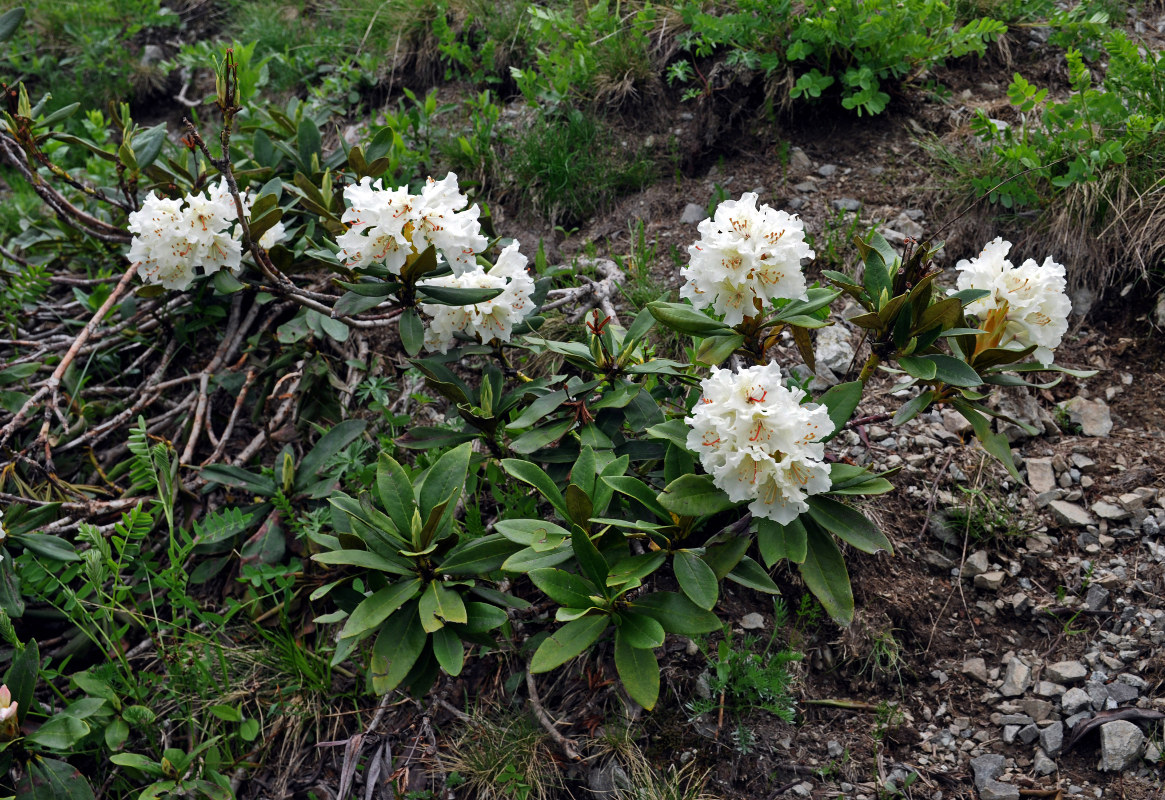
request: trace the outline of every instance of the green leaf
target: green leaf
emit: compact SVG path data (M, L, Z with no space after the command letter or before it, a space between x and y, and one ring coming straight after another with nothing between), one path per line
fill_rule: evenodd
M682 590L696 605L709 610L715 606L718 596L718 583L715 573L698 555L687 550L680 550L675 553L673 565L677 580Z
M698 606L685 596L674 592L655 592L636 599L629 605L632 610L651 616L659 622L666 632L690 636L707 633L722 629L722 624L715 614Z
M26 738L29 743L59 751L69 751L78 742L90 733L90 727L85 721L63 713L59 713L52 717Z
M133 148L136 161L139 169L144 169L156 160L167 140L167 125L163 122L142 131L133 139ZM256 239L261 234L255 234Z
M780 590L767 572L755 560L745 556L733 570L726 577L743 586L762 592L770 594L780 594Z
M773 520L763 518L757 519L757 544L766 566L771 567L783 559L796 563L803 563L806 553L806 530L799 517L787 524L783 525Z
M375 307L383 302L383 298L361 294L354 291L350 291L343 294L333 307L334 313L339 316L352 316L363 312ZM220 271L216 276L223 273Z
M11 38L23 20L26 10L22 7L16 7L4 13L0 18L0 42L4 42Z
M435 304L458 307L478 304L495 298L504 292L504 288L458 288L424 285L417 285L417 293L421 298Z
M657 499L657 494L640 479L630 476L602 477L603 482L616 491L639 502L660 519L669 522L671 518L669 513Z
M606 615L591 615L566 623L541 643L531 659L530 672L540 673L552 670L580 654L594 643L608 627L609 619Z
M593 504L587 493L576 484L572 483L567 487L564 497L571 520L577 525L585 529L589 528L589 521L593 513Z
M956 358L947 355L935 354L926 357L935 363L936 371L935 377L944 383L952 386L971 387L982 385L982 380L976 371L966 363Z
M352 612L339 635L340 639L359 636L377 627L409 600L416 596L421 591L421 580L416 578L387 586L364 598Z
M364 550L347 549L314 554L311 558L319 563L331 566L357 566L399 575L411 575L410 571L398 564L383 557Z
M830 388L817 401L827 408L830 419L834 424L834 431L820 440L821 443L827 442L839 434L852 416L862 398L863 388L863 383L860 380L839 384Z
M48 534L39 534L27 533L20 536L19 542L33 552L42 557L61 562L70 562L82 560L71 543L61 538Z
M463 600L457 592L444 586L437 580L432 580L419 600L418 611L424 630L429 633L439 630L446 623L467 623L467 613Z
M295 489L302 491L317 479L325 464L352 442L361 436L367 425L366 420L352 419L338 423L322 436L313 448L303 459L295 476Z
M541 591L561 606L586 609L597 604L596 600L592 598L593 588L576 575L562 570L554 569L537 569L529 572L530 579Z
M507 558L501 566L502 571L514 573L527 573L535 570L554 567L570 559L573 555L573 551L568 547L546 551L536 550L528 547L517 551Z
M625 637L634 648L653 648L662 646L665 638L665 631L657 620L646 614L631 612L624 612L618 615L618 626L617 631Z
M243 283L228 270L220 270L215 272L212 278L212 282L216 290L222 294L231 294L239 291L245 288Z
M305 169L312 169L312 156L315 155L318 161L322 162L321 133L317 124L312 120L305 116L299 123L297 134L298 153Z
M914 378L921 380L934 380L937 373L937 366L935 362L929 358L924 357L904 356L900 356L897 360L899 366L909 375Z
M934 391L927 390L912 398L904 404L893 417L893 423L895 426L903 424L915 417L929 406L934 396Z
M402 345L408 355L415 356L420 353L424 343L424 325L416 310L412 308L406 308L399 319L399 329Z
M415 603L411 602L395 614L382 627L374 645L369 670L373 692L381 696L394 689L407 677L423 651L427 637L420 620Z
M799 568L806 585L837 624L843 627L848 626L853 619L854 605L852 589L843 557L832 537L815 526L807 526L807 547L805 560Z
M660 673L658 663L651 650L635 647L621 629L617 629L615 637L615 655L616 667L622 682L629 696L647 710L652 709L658 700L660 685Z
M428 471L418 494L419 506L422 519L427 519L429 515L438 504L453 501L464 487L467 476L472 453L472 443L464 443L442 455Z
M433 653L442 669L451 676L459 676L464 664L464 648L460 637L448 628L441 628L432 634Z
M31 758L26 762L25 773L16 784L16 797L20 800L94 800L94 794L88 782L75 767L65 761L52 758L46 758L38 755ZM113 755L110 760L116 759L119 755Z
M510 541L544 551L549 546L553 546L570 538L571 532L554 523L538 519L511 519L499 520L495 525L495 530Z
M518 454L528 455L549 446L560 439L569 432L575 423L574 418L556 421L543 427L537 427L520 435L511 441L510 449Z
M609 566L588 535L584 530L576 526L572 533L572 549L583 573L595 586L604 589L609 572Z
M735 332L724 323L713 319L690 305L657 301L648 304L647 307L656 320L665 326L681 333L703 337L718 335L731 335Z
M692 517L715 514L737 506L720 488L716 487L710 475L685 475L670 483L657 497L659 504L669 511L679 516Z
M866 517L856 510L824 495L815 495L808 498L809 514L814 521L822 527L861 551L872 554L883 550L892 553L892 546L883 533Z
M554 506L564 520L570 518L563 496L553 481L539 466L528 461L513 459L504 459L500 462L504 470L513 477L534 487Z
M383 451L378 458L375 489L379 502L402 536L407 535L411 528L412 513L416 506L412 484L407 474L397 461Z
M728 335L711 336L702 340L696 354L696 361L707 366L717 366L734 353L745 341L743 335L732 333Z
M17 650L13 656L12 661L4 677L4 683L9 689L13 703L17 704L18 721L22 724L31 706L35 687L39 676L40 664L39 646L34 638L21 650Z
M1009 443L1005 435L991 430L991 423L983 413L975 407L962 400L954 400L951 405L970 422L976 435L986 451L1002 463L1012 477L1020 484L1024 483L1015 466Z

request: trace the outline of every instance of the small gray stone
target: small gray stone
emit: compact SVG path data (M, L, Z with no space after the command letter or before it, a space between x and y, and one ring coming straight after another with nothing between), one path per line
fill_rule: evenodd
M987 783L980 791L980 796L981 800L1020 800L1021 795L1018 788L1010 784L994 780Z
M996 754L980 755L970 760L974 783L977 789L982 790L989 782L993 781L1002 773L1006 761L1003 755Z
M1028 714L1005 714L999 716L997 724L1002 725L1012 725L1022 727L1032 723L1034 720ZM991 718L994 720L994 716Z
M1008 663L1003 684L999 690L1004 697L1014 697L1023 695L1031 683L1031 668L1017 657L1013 657Z
M1071 422L1080 426L1084 435L1092 437L1107 437L1112 430L1113 424L1108 406L1100 399L1093 400L1077 396L1059 404L1060 408L1067 413Z
M1048 679L1061 684L1071 684L1083 681L1087 676L1088 671L1086 666L1077 661L1063 661L1048 665L1045 669L1044 674Z
M862 207L861 202L853 198L843 198L832 199L831 204L834 209L842 211L856 212Z
M815 351L817 362L825 365L835 372L844 373L850 366L854 358L855 351L850 342L850 332L844 325L832 325L819 330L816 336Z
M764 617L759 613L753 612L743 616L740 621L740 627L746 630L757 630L764 629L765 625Z
M1037 726L1033 724L1030 724L1020 729L1018 736L1024 743L1029 745L1034 743L1040 736L1040 732Z
M827 743L827 749L828 753L831 758L839 758L844 755L845 749L837 740L832 740Z
M795 211L801 210L803 208L807 205L807 201L803 198L799 196L795 196L790 198L789 198L785 204L786 208Z
M1124 720L1118 720L1102 725L1100 730L1101 746L1101 758L1098 768L1103 771L1122 771L1134 765L1144 749L1144 734L1134 723Z
M1081 506L1062 500L1053 500L1048 504L1058 524L1067 527L1082 527L1095 524L1094 518Z
M1063 741L1064 727L1062 723L1057 721L1045 727L1040 733L1040 744L1043 751L1047 754L1053 756L1058 755L1063 745Z
M818 168L817 173L823 177L832 177L837 171L837 166L833 164L825 164Z
M963 674L973 678L984 684L988 683L988 676L986 664L984 659L977 657L965 661L962 667Z
M1071 716L1076 714L1091 707L1091 699L1088 693L1083 689L1078 687L1074 687L1065 692L1061 700L1061 708L1064 714Z
M1094 714L1089 710L1085 710L1071 716L1064 720L1064 723L1066 730L1071 731L1082 721L1090 719Z
M1054 471L1052 467L1050 458L1028 458L1026 462L1027 475L1029 486L1038 495L1053 491L1056 487Z
M1085 688L1090 698L1092 708L1098 711L1106 709L1110 695L1108 687L1102 683L1093 681L1089 683Z
M1088 609L1092 611L1099 611L1103 609L1109 600L1110 592L1102 586L1094 584L1089 587L1085 597L1085 604Z
M1041 749L1037 748L1033 761L1033 768L1037 775L1045 776L1052 774L1057 771L1057 764Z
M1095 515L1101 519L1111 521L1120 521L1130 517L1131 513L1118 505L1102 501L1097 501L1091 505L1091 510Z
M805 193L812 193L817 191L817 187L815 183L811 181L805 181L795 185L794 187L797 191Z
M1118 705L1135 701L1139 696L1139 692L1137 688L1120 682L1115 682L1107 685L1110 699Z
M1008 574L1000 570L991 571L975 576L974 581L974 587L990 591L997 591L1002 585Z
M789 164L792 169L800 171L811 169L812 163L801 147L793 147L790 151Z
M692 203L688 203L685 207L679 221L684 224L695 224L700 222L708 217L707 210L705 207Z
M1038 723L1049 719L1054 710L1054 706L1052 702L1036 698L1025 698L1019 702L1025 713Z
M962 576L969 578L973 578L988 571L989 567L989 562L987 552L980 549L967 557L963 565Z
M1015 743L1020 730L1021 730L1021 726L1017 725L1004 725L1003 728L1001 738L1004 743L1010 745Z
M806 781L793 786L791 790L794 795L807 798L812 796L813 784Z

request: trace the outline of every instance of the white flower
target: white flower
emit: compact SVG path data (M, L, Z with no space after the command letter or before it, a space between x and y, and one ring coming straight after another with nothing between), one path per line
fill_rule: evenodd
M349 205L341 220L350 224L348 231L336 238L349 268L360 268L376 263L383 263L391 273L399 275L408 255L414 253L409 236L413 223L413 198L405 187L389 190L382 189L380 180L373 182L367 175L360 182L345 188L345 198Z
M459 192L456 174L450 173L440 182L429 178L414 208L416 215L413 242L419 252L433 244L440 251L457 276L477 269L476 254L483 251L489 242L481 233L480 212L477 203L461 212L455 210L465 205L468 198Z
M282 221L278 221L259 238L258 244L265 249L269 249L286 237L286 230Z
M1030 258L1017 268L1006 257L1012 244L998 237L985 246L978 257L957 262L956 267L959 271L957 290L976 289L990 291L988 295L968 305L966 311L980 318L980 325L996 346L1004 346L1014 341L1024 347L1035 345L1034 357L1040 363L1051 364L1054 358L1053 349L1058 346L1067 329L1071 303L1066 293L1065 268L1049 257L1040 265Z
M18 703L12 701L10 689L6 685L0 685L0 723L5 722L16 717L18 709Z
M141 209L130 214L128 218L130 232L135 234L128 257L130 261L136 263L139 276L148 283L160 283L167 288L185 289L194 278L193 264L189 258L195 247L186 237L187 224L182 208L182 201L157 197L152 190L147 196Z
M747 316L759 314L756 304L758 300L762 309L775 299L804 299L808 295L800 260L813 257L814 253L805 241L803 222L794 215L763 205L756 207L756 193L744 193L739 201L725 201L718 206L713 218L704 220L698 227L702 239L689 247L690 263L680 271L686 282L679 292L698 308L712 307L730 325L737 325Z
M473 271L420 281L419 286L504 289L497 297L473 305L456 306L422 303L419 309L432 319L425 335L425 346L430 350L446 351L455 343L455 334L459 332L471 337L478 336L484 343L494 339L509 342L514 325L522 321L533 309L531 297L535 287L533 280L526 270L527 258L520 253L518 243L514 242L503 250L494 266L487 272L479 266Z
M690 427L686 446L700 455L701 464L715 482L734 502L753 500L748 507L753 514L787 524L809 508L804 498L830 489L830 469L824 462L824 446L820 441L835 430L825 406L800 404L806 393L799 389L787 389L782 381L779 365L753 366L736 373L726 369L713 369L712 375L701 382L703 396L686 422Z
M455 173L449 173L442 181L434 181L431 177L419 196L410 194L406 186L385 190L378 179L375 183L367 177L345 189L345 198L349 206L341 220L351 223L348 230L337 239L348 267L358 268L381 262L394 274L399 275L409 255L422 252L431 245L435 246L457 276L477 270L476 254L484 250L489 242L481 233L480 211L477 205L458 211L468 200L459 190Z
M134 235L128 256L129 260L136 263L139 276L148 283L158 283L169 289L186 289L195 278L195 267L201 267L207 275L224 267L237 272L241 264L242 250L238 231L231 228L238 217L236 207L224 180L217 185L209 187L206 194L200 193L188 195L181 201L158 197L151 191L147 196L141 209L129 215L129 229Z

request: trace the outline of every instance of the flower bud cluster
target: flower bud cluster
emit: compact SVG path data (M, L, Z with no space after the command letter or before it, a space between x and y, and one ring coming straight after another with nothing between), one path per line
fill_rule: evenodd
M801 403L806 394L799 388L789 389L783 384L780 367L774 364L750 367L735 373L727 369L713 369L712 375L701 382L702 396L691 417L684 419L691 429L686 440L688 448L700 454L701 465L733 502L751 500L749 508L754 515L787 524L809 508L805 497L830 489L830 469L824 462L824 446L821 441L835 429L825 406Z
M430 246L434 246L457 277L477 267L475 256L487 247L488 241L481 231L479 206L464 208L469 199L459 191L456 174L450 172L442 181L430 178L420 194L410 194L407 186L384 190L380 181L367 177L345 189L345 198L349 206L341 220L349 224L349 229L337 238L346 266L355 269L381 263L392 273L399 276L409 256L422 252Z
M696 308L712 308L728 325L737 326L746 317L755 316L774 299L805 299L807 289L801 266L802 259L814 257L814 253L805 241L803 222L795 216L766 205L756 206L758 196L751 192L742 194L741 199L722 202L717 208L713 217L698 224L701 239L689 247L690 263L680 271L686 282L680 291L681 297L688 298Z
M141 208L128 216L129 231L134 234L128 257L137 267L138 274L145 282L161 284L165 289L186 289L196 276L196 268L201 267L206 275L225 268L238 273L242 256L241 229L234 200L224 179L204 193L187 194L182 200L159 197L151 190ZM283 223L277 223L263 235L259 242L262 247L270 247L284 237ZM244 197L244 213L249 212L250 199Z
M514 242L503 249L495 265L487 271L475 263L473 270L422 281L417 285L450 288L503 289L502 293L491 299L472 305L456 306L422 303L419 309L431 319L425 335L425 344L428 349L444 352L455 343L455 334L459 333L486 342L495 339L509 342L514 327L533 311L532 295L535 287L534 281L526 270L527 258L519 252L519 243Z
M1054 358L1053 349L1058 346L1067 329L1071 303L1066 294L1065 268L1049 257L1040 265L1030 258L1017 268L1006 257L1012 244L997 236L976 258L959 261L956 265L959 275L957 281L958 290L974 289L990 291L988 295L968 305L966 311L977 316L989 336L1002 347L1014 341L1024 348L1035 344L1034 358L1041 363L1051 364Z

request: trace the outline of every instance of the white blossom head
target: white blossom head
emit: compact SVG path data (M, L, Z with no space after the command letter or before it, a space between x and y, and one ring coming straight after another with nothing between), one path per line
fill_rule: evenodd
M991 293L965 307L967 312L977 316L986 333L981 335L1003 347L1014 341L1022 347L1037 346L1033 354L1038 363L1053 364L1054 352L1068 328L1071 303L1066 293L1065 267L1048 256L1042 265L1029 258L1017 268L1006 257L1012 244L997 236L976 258L959 261L956 265L959 275L957 281L957 290L978 289Z
M801 266L802 259L814 257L814 253L805 241L803 222L795 216L766 205L756 206L758 196L752 192L743 194L739 201L725 201L718 206L713 217L698 224L701 239L688 248L690 263L680 271L686 282L679 292L697 308L710 307L730 325L737 325L746 317L756 315L775 299L806 299L807 288Z
M159 283L170 289L185 289L194 278L194 265L190 257L196 247L187 237L188 224L182 208L182 201L159 197L151 190L140 209L128 215L128 229L134 235L128 257L131 263L136 263L138 275L147 283Z
M0 685L0 723L3 723L16 717L19 704L12 701L11 691L6 685Z
M367 177L345 189L345 198L349 206L342 217L351 227L337 239L347 266L357 268L376 263L384 264L391 273L399 275L409 255L420 253L433 244L457 276L476 269L476 255L486 248L488 241L481 233L480 211L477 205L461 210L468 200L458 189L456 174L450 173L439 182L430 178L419 196L410 194L407 186L384 190L380 182Z
M824 462L824 447L821 440L835 430L826 408L818 404L801 405L806 393L784 386L779 365L752 366L735 374L731 370L714 368L711 376L701 382L702 397L686 423L690 426L686 445L699 455L701 464L717 486L735 502L750 500L749 510L754 514L786 525L809 508L805 497L830 489L830 469Z
M504 290L496 297L473 305L457 306L424 303L420 304L421 311L431 319L425 335L425 347L445 353L455 342L457 333L480 338L484 343L495 339L505 342L510 340L514 326L526 318L533 310L532 295L535 287L533 279L526 270L527 258L520 253L518 242L513 242L502 251L496 263L488 272L478 265L474 271L421 281L418 285L453 288L483 288Z

